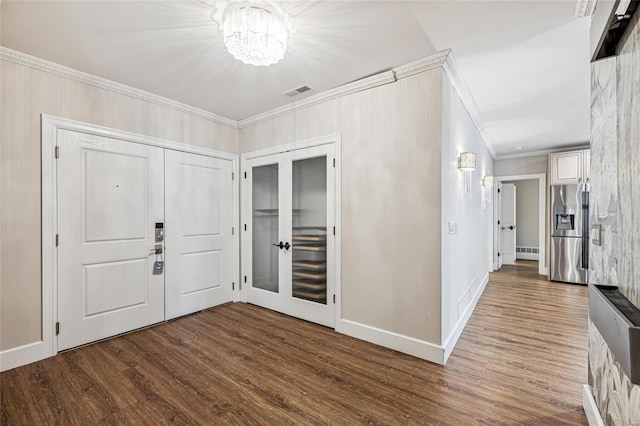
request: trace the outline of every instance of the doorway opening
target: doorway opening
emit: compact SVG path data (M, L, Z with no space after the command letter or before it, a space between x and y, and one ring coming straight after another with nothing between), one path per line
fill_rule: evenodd
M546 173L504 176L496 176L496 184L494 189L496 202L494 206L494 270L500 269L502 264L514 264L517 259L524 261L538 260L538 274L547 276L546 241ZM509 205L513 205L514 213L512 218L508 217L507 224L502 218L504 208L501 190L504 185L508 185L508 197L504 201ZM504 261L503 249L507 250L508 258ZM515 208L520 200L520 209ZM535 197L531 203L531 197Z

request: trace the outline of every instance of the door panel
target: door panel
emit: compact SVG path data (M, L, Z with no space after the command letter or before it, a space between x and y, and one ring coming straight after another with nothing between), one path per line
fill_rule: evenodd
M514 184L502 184L501 195L501 223L500 227L501 243L500 245L502 261L503 264L515 264L516 246L516 188Z
M58 350L66 349L162 321L164 317L164 276L152 274L153 260L149 254L154 245L154 224L164 221L163 149L70 131L59 130L58 140L61 154L58 160L58 232L60 236L58 251L58 320L62 326L58 340Z
M495 226L494 237L494 241L496 241L496 255L497 270L501 269L503 262L502 263L501 244L502 234L501 230L502 212L502 182L498 181L497 185L496 194L496 208L497 220L494 222Z
M292 208L291 212L293 224L292 231L292 270L291 287L293 297L327 305L327 173L327 156L297 160L292 163Z
M555 281L578 283L587 283L587 269L583 269L583 245L584 239L577 237L551 237L551 259L550 280Z
M279 252L274 245L280 243L279 234L279 200L278 163L254 167L252 171L252 221L251 225L252 239L252 284L254 288L279 293Z
M198 155L166 150L166 224L165 229L166 251L166 319L174 318L232 301L233 261L232 224L233 206L232 183L232 161Z

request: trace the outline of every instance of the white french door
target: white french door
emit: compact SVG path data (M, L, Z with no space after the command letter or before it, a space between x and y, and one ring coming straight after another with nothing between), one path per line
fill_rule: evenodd
M232 301L233 293L233 200L232 161L68 130L59 130L57 142L60 154L57 160L58 256L57 321L59 325L58 350L67 349ZM164 236L156 237L156 228L164 230ZM163 262L161 270L155 269L156 262Z
M58 322L64 327L58 338L58 349L63 350L162 321L164 317L164 276L152 274L154 259L149 253L154 247L155 223L164 223L164 149L66 130L59 130L58 143L61 154L57 162L59 215L58 232L60 239L58 253Z
M232 166L231 161L170 150L166 150L165 158L166 200L165 208L166 218L166 320L232 301L233 259L232 223L233 217L232 192Z
M247 177L243 180L243 274L247 282L243 284L242 293L245 301L330 327L334 327L335 251L334 227L335 223L335 176L333 143L309 148L253 158L245 161L242 165Z

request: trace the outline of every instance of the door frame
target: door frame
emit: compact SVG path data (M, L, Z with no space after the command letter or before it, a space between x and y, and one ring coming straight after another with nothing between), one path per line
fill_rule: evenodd
M341 319L341 240L342 232L341 207L342 201L341 158L342 154L341 143L341 133L337 133L329 135L295 142L259 150L248 152L241 155L241 170L243 174L246 170L246 164L247 160L269 155L277 154L324 145L333 144L334 148L335 169L334 184L334 222L336 229L335 234L334 263L335 267L334 288L334 293L336 296L334 314L334 324L337 325ZM241 255L241 261L244 266L249 263L249 253L247 249L247 241L248 237L243 231L243 236L241 239L243 249ZM243 191L241 201L243 214L245 207L249 201L247 191ZM240 292L240 301L247 302L246 297ZM241 216L242 223L245 223L245 217ZM329 298L327 294L327 303L330 303ZM246 283L241 281L240 287Z
M58 129L67 130L106 137L178 151L212 157L231 161L234 177L238 176L239 162L238 155L129 132L83 122L42 114L41 119L41 148L42 220L42 340L1 353L3 371L53 356L58 352L55 330L57 315L57 252L55 242L58 216L55 151ZM233 226L239 230L239 179L234 179L232 192L233 214ZM239 282L239 235L233 232L233 275L235 282ZM239 292L236 286L233 295L233 301L239 300Z
M541 275L547 275L548 271L547 260L547 249L546 226L547 218L546 214L547 208L547 186L545 173L538 173L536 174L510 175L504 176L497 176L494 178L497 182L510 181L533 180L538 180L539 217L538 222L539 257L538 264L538 273ZM497 270L497 245L494 243L494 256L493 269ZM494 225L496 224L500 213L494 205ZM499 238L497 231L497 226L494 227L494 241ZM497 191L498 185L494 185L495 197L497 197Z

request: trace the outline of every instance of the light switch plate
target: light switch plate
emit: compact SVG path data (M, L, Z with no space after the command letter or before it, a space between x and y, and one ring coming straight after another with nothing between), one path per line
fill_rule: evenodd
M449 221L448 223L449 235L452 235L457 234L457 222L455 221Z
M592 244L599 246L601 246L602 242L601 241L601 224L593 224L592 226L591 224L590 236Z

